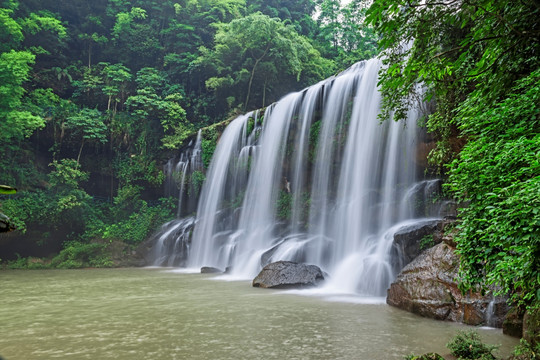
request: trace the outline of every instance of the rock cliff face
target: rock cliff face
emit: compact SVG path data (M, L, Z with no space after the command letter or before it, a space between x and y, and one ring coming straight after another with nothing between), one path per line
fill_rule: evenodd
M313 286L317 285L320 281L324 280L324 276L320 268L314 265L300 264L288 261L279 261L266 265L253 281L252 285L255 287L272 288L285 288L298 287Z
M387 304L421 315L440 320L448 320L466 323L472 325L479 325L484 324L497 327L501 326L503 318L507 311L504 299L493 299L477 293L470 293L463 295L458 288L456 280L459 266L459 259L452 247L443 242L425 251L404 268L388 291Z

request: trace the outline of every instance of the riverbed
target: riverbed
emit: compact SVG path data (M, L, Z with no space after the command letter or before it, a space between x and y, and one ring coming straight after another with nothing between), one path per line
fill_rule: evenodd
M251 287L247 281L223 281L214 275L178 273L169 269L95 269L71 270L0 271L0 356L6 360L55 359L310 359L403 359L405 355L435 351L447 355L445 344L459 330L469 330L473 327L427 319L385 305L381 299L341 299L332 298ZM502 345L497 355L508 355L518 340L502 334L501 329L478 329L485 342Z

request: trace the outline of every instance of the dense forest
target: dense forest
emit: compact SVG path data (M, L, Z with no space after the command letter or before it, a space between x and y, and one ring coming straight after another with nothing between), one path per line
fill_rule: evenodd
M2 197L0 210L10 217L18 232L17 243L1 254L13 266L47 267L43 261L29 260L26 256L51 256L62 250L52 261L53 267L112 266L113 262L103 249L116 241L133 246L145 240L158 225L174 216L174 200L163 198L161 165L199 128L224 120L245 111L264 107L288 93L317 82L359 61L380 54L387 66L380 74L380 88L385 99L380 121L404 118L407 109L419 100L434 103L436 111L424 118L424 125L438 141L428 157L432 165L445 180L447 194L463 203L456 241L461 260L461 283L465 291L486 284L497 285L519 305L538 304L540 297L540 61L540 5L538 1L450 0L354 0L344 5L334 0L165 0L27 1L4 0L0 9L0 112L1 166L0 183L17 187L19 193Z
M2 94L0 132L2 147L0 183L16 186L19 193L2 199L2 211L9 215L21 238L11 240L0 255L5 260L35 256L48 256L65 249L53 265L67 267L112 265L109 257L102 255L103 248L113 240L135 245L147 238L161 223L173 217L175 200L163 198L163 163L178 151L185 139L199 128L272 103L287 93L298 90L327 77L359 60L375 56L377 39L370 27L359 30L366 11L363 1L353 1L342 7L337 1L186 0L126 1L122 0L78 1L40 1L2 1L0 87Z

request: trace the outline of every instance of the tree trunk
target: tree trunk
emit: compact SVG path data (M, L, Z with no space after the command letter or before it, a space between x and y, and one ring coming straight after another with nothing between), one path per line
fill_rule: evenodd
M91 69L91 64L92 48L92 44L90 39L88 50L88 68Z
M258 64L262 58L258 58L260 59L256 59L255 63L252 70L248 86L248 89L245 103L244 108L244 112L247 111L248 104L249 102L251 89L254 76L256 68Z
M110 195L109 202L112 203L114 195L114 172L111 164L110 179Z
M265 78L265 80L263 90L262 109L263 108L265 107L266 89L267 83L267 78Z
M84 145L85 140L83 137L83 140L82 140L80 148L77 159L77 165L79 165L79 163L81 155Z
M247 111L247 108L250 96L251 89L254 76L256 68L259 62L262 61L268 52L270 48L271 42L269 41L266 48L264 52L260 57L255 60L255 63L252 70L248 86L248 90L244 107L244 111Z

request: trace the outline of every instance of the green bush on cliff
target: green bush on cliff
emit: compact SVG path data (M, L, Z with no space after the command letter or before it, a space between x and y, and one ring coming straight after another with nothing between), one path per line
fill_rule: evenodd
M72 268L91 267L111 267L113 264L111 258L104 252L106 245L104 244L75 242L71 242L66 244L63 250L55 257L51 260L51 267L68 269Z
M505 100L495 104L489 103L480 93L475 93L460 107L461 129L469 141L451 167L449 186L462 202L470 204L459 213L462 221L457 239L457 251L461 256L461 279L463 289L468 289L479 283L501 286L501 292L511 294L516 303L531 304L540 300L539 282L540 266L538 260L540 250L540 69L521 81Z
M203 129L202 135L201 144L202 151L201 156L203 164L206 169L209 167L210 163L216 148L220 133L218 132L217 125L213 125Z
M196 170L191 174L190 178L190 182L192 186L188 188L188 194L191 196L197 196L200 192L202 188L204 182L206 178L206 175L201 171Z
M277 208L276 217L280 220L289 220L291 219L291 215L292 209L291 209L293 198L292 194L283 190L279 192L279 196L277 200Z
M111 224L97 224L94 234L101 238L110 242L115 240L119 240L129 244L138 244L145 240L151 235L152 231L156 230L158 225L162 224L170 220L174 217L172 209L175 205L173 200L169 198L164 198L155 206L151 206L145 201L141 200L142 204L139 208L128 216Z

